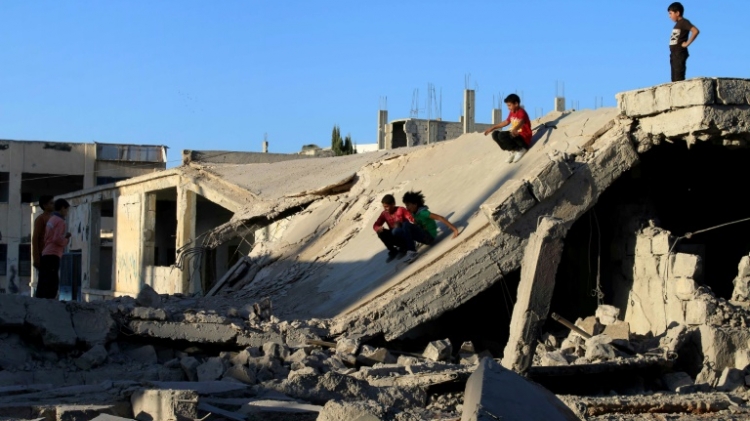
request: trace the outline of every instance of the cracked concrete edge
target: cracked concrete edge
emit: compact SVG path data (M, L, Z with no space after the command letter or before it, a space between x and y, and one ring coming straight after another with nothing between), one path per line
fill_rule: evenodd
M541 329L548 315L554 289L557 270L558 265L561 259L564 245L563 240L568 231L566 225L559 219L545 217L541 218L537 229L531 236L525 249L521 267L521 275L510 325L510 335L503 354L502 366L517 372L524 372L530 367L536 346L535 343L541 333Z
M449 257L452 261L445 270L428 275L422 282L414 284L408 289L391 290L359 309L335 318L332 324L332 334L349 332L372 336L383 334L386 340L396 339L418 325L438 317L446 311L456 308L497 282L503 279L503 275L519 268L523 249L531 232L535 229L538 218L544 216L555 216L570 225L595 204L599 196L609 185L638 161L638 155L631 142L625 127L620 127L602 136L595 144L594 151L553 196L529 209L522 219L515 221L511 227L498 234L488 225L470 241L463 244L463 249ZM450 288L452 293L448 296L443 293ZM433 266L446 267L437 263Z

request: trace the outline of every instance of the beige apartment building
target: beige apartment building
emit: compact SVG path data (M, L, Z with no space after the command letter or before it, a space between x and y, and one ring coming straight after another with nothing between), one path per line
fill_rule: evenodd
M166 168L166 147L158 145L141 145L4 140L0 139L0 293L14 293L29 294L32 271L31 256L32 206L41 195L60 195L105 184L109 184L136 176L160 171ZM72 233L81 227L69 226Z

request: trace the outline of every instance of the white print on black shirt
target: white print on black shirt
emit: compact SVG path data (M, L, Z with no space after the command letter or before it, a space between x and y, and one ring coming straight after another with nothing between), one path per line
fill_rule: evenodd
M670 39L670 45L677 45L680 36L681 30L676 28L672 31Z

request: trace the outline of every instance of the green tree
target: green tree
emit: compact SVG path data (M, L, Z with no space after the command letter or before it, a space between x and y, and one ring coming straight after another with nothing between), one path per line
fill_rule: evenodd
M340 133L340 129L338 125L334 125L332 132L331 145L331 149L337 157L343 154L344 143L341 137Z
M344 140L343 149L344 154L348 155L354 153L354 149L351 137L350 133L349 135L348 133Z
M341 137L340 127L338 125L334 125L332 132L331 145L331 149L334 153L335 156L347 155L356 153L356 148L354 145L350 134L347 134L346 138Z

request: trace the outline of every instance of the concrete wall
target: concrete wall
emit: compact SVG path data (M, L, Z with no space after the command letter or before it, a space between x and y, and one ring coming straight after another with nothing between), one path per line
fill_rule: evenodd
M205 150L201 151L193 150L183 150L183 164L187 164L191 162L204 163L244 164L265 163L271 163L297 159L304 159L314 157L314 155L296 154L265 153L251 152L217 151Z
M464 134L464 124L461 122L451 122L435 120L415 119L408 119L404 120L399 120L403 125L406 136L407 142L406 146L415 146L455 139ZM391 122L386 128L385 144L387 149L393 149L394 127L400 126ZM475 132L482 132L493 125L492 124L476 123L473 126Z
M0 186L4 193L0 195L4 200L0 205L0 244L5 244L7 248L6 261L0 263L5 265L7 276L0 275L0 291L30 294L33 277L20 273L21 266L28 266L28 262L20 262L19 249L21 245L30 243L31 231L33 226L32 209L29 202L37 201L39 194L62 195L81 188L91 188L97 185L97 177L114 177L119 179L131 177L164 169L166 165L166 153L162 146L139 146L142 155L152 155L149 162L128 162L108 160L97 160L97 148L131 150L130 145L112 145L89 143L68 143L56 142L0 140L0 179L5 180ZM26 191L26 198L21 192Z

